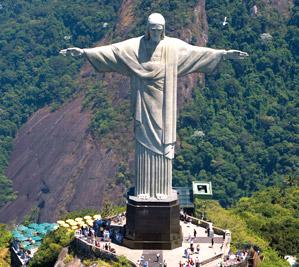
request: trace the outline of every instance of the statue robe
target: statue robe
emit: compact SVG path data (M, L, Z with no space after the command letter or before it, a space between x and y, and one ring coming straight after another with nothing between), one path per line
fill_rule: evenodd
M171 192L172 170L172 160L174 156L174 146L176 139L177 101L177 77L185 75L194 72L212 72L221 60L223 54L223 50L218 50L202 47L192 46L179 39L167 37L160 41L153 53L149 53L147 47L147 42L146 37L142 36L118 43L100 47L84 49L84 54L97 71L102 72L117 72L130 77L131 81L132 97L131 105L132 109L132 114L135 121L136 157L136 195L148 195L152 197L159 197L159 195L169 195Z

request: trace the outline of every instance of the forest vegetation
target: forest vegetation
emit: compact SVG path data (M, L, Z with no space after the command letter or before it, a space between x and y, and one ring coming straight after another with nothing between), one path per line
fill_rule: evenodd
M10 256L9 249L10 242L12 237L12 233L9 231L8 226L4 224L0 224L0 266L3 267L7 267L11 266Z
M180 113L178 128L180 143L174 165L174 186L190 184L192 180L210 180L213 184L215 196L223 206L228 206L241 197L271 185L279 185L287 177L298 183L298 42L298 1L294 1L294 7L288 19L278 14L278 12L264 5L262 1L257 3L260 12L256 15L251 15L253 2L249 1L244 4L238 1L209 1L206 6L209 25L209 47L232 48L247 51L250 55L249 59L242 62L224 62L215 73L206 77L206 84L204 88L195 88L193 98ZM0 125L0 206L14 197L9 178L5 177L4 170L7 165L12 141L18 129L33 112L50 103L54 107L76 94L80 89L74 78L84 61L58 56L60 48L72 46L87 47L91 46L113 28L119 6L119 1L105 2L89 1L82 11L79 1L64 1L63 5L56 2L26 1L4 2L0 13L1 31L0 53L3 59L0 65L1 76ZM87 91L85 104L91 106L94 114L90 124L91 131L99 138L112 132L128 113L128 101L114 107L106 89L97 84L104 92L92 86ZM181 27L190 22L187 11L191 11L197 1L158 1L154 3L150 1L137 1L137 15L140 10L159 11L165 15L170 30ZM132 35L140 34L144 31L145 18L141 14ZM221 23L224 15L228 17L228 25L223 27ZM260 36L264 33L269 33L272 38L265 40ZM198 130L203 131L205 135L201 137L193 134Z
M299 215L298 211L299 203L299 187L291 187L282 188L276 187L270 187L264 190L254 193L252 197L242 197L233 207L226 209L220 206L218 201L212 200L204 200L197 198L195 202L196 206L196 216L200 218L204 215L207 219L213 221L214 225L224 229L229 229L232 233L232 251L242 250L245 247L258 247L265 259L262 266L286 266L286 263L281 258L286 255L294 255L299 256L299 243L298 245L299 235L298 229L299 221Z
M212 202L210 211L219 210L224 217L231 215L252 231L257 238L247 238L245 233L239 240L250 240L275 249L273 257L290 253L298 256L298 178L298 136L299 48L299 0L294 0L289 17L283 16L262 1L226 1L208 0L206 6L209 28L207 45L214 48L237 49L248 52L251 57L241 62L223 62L215 73L206 76L204 88L200 83L194 90L193 97L179 114L178 133L180 145L174 163L174 186L185 186L196 180L212 180L214 196L220 203ZM4 175L12 148L12 141L18 130L35 111L49 104L54 109L80 92L81 88L75 78L83 64L84 60L61 57L57 54L60 49L72 46L91 47L108 33L113 31L121 1L105 1L87 0L82 9L82 1L3 0L0 7L0 95L0 207L15 197L10 179ZM101 84L87 86L85 105L92 109L93 114L90 124L90 131L99 140L114 131L119 123L127 122L128 100L114 107L108 89ZM166 31L173 32L193 21L190 14L198 1L192 0L155 1L137 0L136 5L136 26L128 37L142 34L145 28L146 15L154 11L162 12L167 22ZM10 236L5 227L0 226L1 234L5 240L2 244L7 244ZM118 177L122 182L129 176L124 168L119 168ZM252 8L256 3L259 12L253 15ZM228 24L223 27L222 22L226 15ZM209 213L210 219L216 218L217 214ZM54 252L59 248L51 246ZM200 130L205 135L197 135ZM230 207L227 211L221 207Z
M212 181L214 195L223 206L229 206L242 196L248 196L258 190L274 185L282 185L283 181L288 177L298 184L298 117L299 67L298 60L299 52L297 39L298 35L299 2L295 1L291 16L288 20L281 16L275 11L257 1L246 1L246 5L240 1L207 1L206 8L209 25L209 47L228 48L238 49L249 53L249 58L241 62L234 61L223 62L216 73L206 76L206 85L202 90L195 89L193 99L180 114L179 123L179 135L181 139L181 149L177 154L175 161L174 184L179 185L184 185L194 180L207 180ZM256 2L259 9L257 15L252 15L250 10ZM265 40L261 39L264 33L269 33L273 39ZM197 136L193 133L200 130L204 132L205 136ZM228 17L228 25L222 26L224 16Z
M80 87L75 78L83 64L83 60L62 57L59 53L60 49L72 46L87 47L91 46L106 34L113 29L113 25L117 17L120 1L86 1L83 9L81 0L72 1L68 0L63 2L34 0L26 1L22 0L10 1L1 1L0 18L0 54L1 58L0 67L0 195L0 207L8 201L12 200L17 192L13 192L10 179L3 174L8 163L12 140L16 135L17 131L35 111L47 105L52 105L53 110L80 91Z

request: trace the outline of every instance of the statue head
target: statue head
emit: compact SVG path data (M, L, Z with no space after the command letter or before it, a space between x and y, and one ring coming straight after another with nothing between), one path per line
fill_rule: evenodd
M165 34L165 20L163 16L161 14L157 13L152 13L148 18L147 24L146 37L147 39L157 43L164 38Z

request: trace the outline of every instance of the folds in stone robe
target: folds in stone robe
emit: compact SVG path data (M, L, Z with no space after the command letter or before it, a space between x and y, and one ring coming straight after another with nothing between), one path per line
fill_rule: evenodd
M160 41L156 50L151 57L148 57L146 50L146 44L147 40L143 36L134 38L118 43L94 48L84 49L85 55L97 71L102 72L118 72L131 78L132 100L132 114L136 122L136 127L135 136L137 141L154 152L159 154L164 155L164 151L165 145L174 144L176 140L177 100L176 102L177 90L177 77L185 75L194 72L202 72L204 73L211 72L218 64L222 60L223 50L219 50L189 45L181 40L174 38L166 37Z
M135 137L136 141L151 152L155 153L170 160L174 157L174 146L176 139L177 103L177 77L185 75L195 72L201 72L203 73L212 72L221 60L223 54L223 50L219 50L189 45L181 40L174 38L166 37L160 41L153 53L149 53L147 47L147 39L143 36L118 43L100 47L84 49L85 56L98 72L117 72L130 77L131 82L132 98L131 104L132 110L132 115L135 121ZM172 177L165 177L166 183L159 181L154 182L160 184L165 184L166 188L158 187L162 190L154 190L148 185L148 189L142 188L137 188L137 192L140 192L154 196L163 192L168 195L171 190L171 183ZM156 172L160 171L158 166L148 166ZM144 184L140 179L144 179L141 177L137 178L136 184ZM143 169L138 172L143 174L145 166L139 166ZM145 184L154 184L153 181L147 181ZM154 172L152 177L159 177ZM143 149L136 149L136 151L143 151ZM141 157L138 162L142 162ZM162 160L157 160L160 162L165 162ZM155 179L150 177L146 179ZM168 172L170 176L172 172ZM169 169L169 163L167 165Z

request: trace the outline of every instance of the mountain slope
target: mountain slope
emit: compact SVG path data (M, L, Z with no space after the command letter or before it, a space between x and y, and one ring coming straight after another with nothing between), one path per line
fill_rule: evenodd
M231 2L208 1L206 7L209 25L209 39L208 46L239 49L249 53L250 57L242 62L233 61L225 62L219 66L218 71L206 77L206 86L200 91L195 89L194 97L190 105L186 106L179 119L179 134L182 138L182 147L175 160L175 183L182 185L189 183L193 180L212 180L214 197L221 201L222 205L229 206L241 197L250 195L256 191L272 185L281 185L286 176L298 180L298 115L299 86L298 81L298 42L295 36L298 32L298 1L295 1L295 6L290 10L289 17L281 16L280 11L263 1ZM195 134L199 131L203 131L205 135L201 137ZM253 6L257 6L257 14L253 13ZM222 25L226 15L228 24Z
M133 148L132 121L129 115L129 80L117 74L95 74L88 62L82 69L75 84L86 93L85 97L79 96L51 114L50 108L45 108L34 114L22 128L16 138L10 161L6 173L13 181L13 188L18 194L17 199L6 204L0 211L0 220L6 222L14 219L18 222L22 220L26 214L30 214L33 219L54 221L61 213L84 207L100 208L104 200L109 200L118 203L123 201L122 196L132 180L132 170L134 154ZM207 26L204 10L204 1L194 1L190 3L179 2L178 11L183 10L188 16L184 17L185 27L178 30L174 20L169 26L171 36L179 36L187 41L196 38L197 44L205 44ZM119 14L113 32L108 31L104 38L100 41L100 45L128 38L128 35L136 36L144 31L145 17L139 14L139 1L124 1L120 7ZM197 79L197 74L181 80L179 86L180 106L191 97L192 88ZM166 20L173 14L168 11Z

